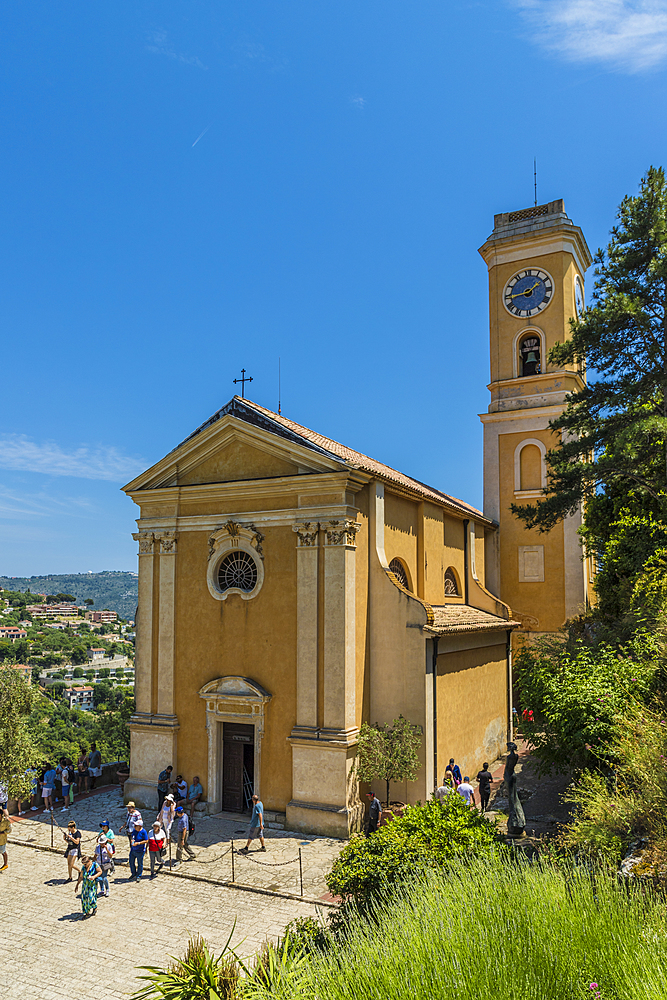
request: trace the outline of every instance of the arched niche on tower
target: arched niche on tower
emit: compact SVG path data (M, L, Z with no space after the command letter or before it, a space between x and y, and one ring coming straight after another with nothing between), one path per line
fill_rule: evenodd
M546 487L546 446L541 440L532 438L522 440L517 446L514 455L514 493L525 492L536 492ZM536 449L539 454L537 472L529 482L527 477L533 473L530 451L523 451L526 449Z
M541 328L534 326L530 326L524 328L518 332L514 338L513 345L513 378L528 377L532 373L524 372L523 368L522 347L526 341L537 338L539 342L538 346L539 364L539 370L542 375L545 371L547 362L546 353L546 338L544 332Z

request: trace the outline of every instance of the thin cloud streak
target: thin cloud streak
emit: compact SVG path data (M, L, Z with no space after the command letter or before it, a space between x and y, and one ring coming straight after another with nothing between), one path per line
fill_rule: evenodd
M212 124L211 122L200 134L195 140L192 144L191 148L195 148L194 147L207 132L210 128Z
M519 9L532 28L530 39L572 61L581 62L600 62L628 72L638 72L655 68L667 61L667 0L510 0L511 5Z
M120 481L141 471L143 464L140 460L126 456L113 447L101 447L93 448L85 444L70 452L64 450L55 442L36 442L24 435L1 435L0 440L0 468L16 471L33 472L56 476L68 476L86 479Z

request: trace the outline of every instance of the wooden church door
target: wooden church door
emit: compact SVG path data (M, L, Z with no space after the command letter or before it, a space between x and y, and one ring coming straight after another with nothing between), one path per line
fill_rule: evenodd
M246 760L246 770L248 765L248 753L253 754L254 746L254 726L231 723L223 723L223 810L228 811L242 812L246 807L244 792L244 757Z

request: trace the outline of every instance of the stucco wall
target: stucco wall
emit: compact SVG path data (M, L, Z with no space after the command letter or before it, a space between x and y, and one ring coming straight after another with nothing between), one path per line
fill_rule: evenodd
M296 721L296 554L294 533L287 527L267 528L263 545L265 574L263 587L253 600L246 601L233 594L224 601L215 600L209 593L206 582L208 532L184 532L180 534L177 560L176 661L175 669L176 709L180 726L178 737L178 768L189 781L196 772L205 784L207 771L208 747L205 725L205 704L197 693L205 683L225 675L246 676L257 682L273 696L266 710L266 731L262 745L261 774L261 793L266 808L283 810L291 795L291 754L287 738Z
M493 637L461 637L460 645L491 641L492 645L453 650L438 654L437 703L438 754L439 781L443 778L445 765L454 756L463 773L475 776L485 759L491 763L505 748L507 725L507 680L505 636L495 633ZM456 638L448 640L449 646L457 646Z

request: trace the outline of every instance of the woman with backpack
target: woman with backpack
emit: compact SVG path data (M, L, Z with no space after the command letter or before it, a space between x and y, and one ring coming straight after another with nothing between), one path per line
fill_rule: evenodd
M113 859L114 851L114 846L112 841L103 834L98 837L98 841L94 853L95 860L101 870L101 874L97 883L98 895L109 896L109 883L108 876L114 869Z

